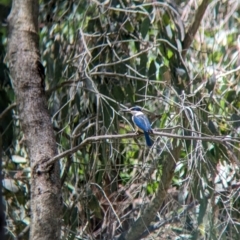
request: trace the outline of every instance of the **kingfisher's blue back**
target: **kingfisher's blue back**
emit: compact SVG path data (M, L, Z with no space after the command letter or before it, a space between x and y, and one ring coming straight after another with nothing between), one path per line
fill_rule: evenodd
M147 117L143 113L140 115L134 115L132 118L133 121L135 125L143 131L147 132L151 131L150 132L152 131L150 123Z
M153 145L153 143L149 135L149 133L152 133L152 130L151 125L146 115L142 112L140 107L133 107L132 109L131 107L131 112L133 115L132 120L136 126L137 126L140 131L144 133L146 141L147 146L149 146L149 147Z

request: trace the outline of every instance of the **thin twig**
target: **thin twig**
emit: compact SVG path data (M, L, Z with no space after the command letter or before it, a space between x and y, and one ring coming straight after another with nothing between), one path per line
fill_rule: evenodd
M197 205L198 205L198 201L196 200L194 200L194 201L187 205L183 211L179 214L176 215L158 222L153 225L151 225L144 231L140 237L140 239L145 238L151 233L157 230L167 224L178 221L190 210Z
M8 111L9 111L14 108L14 107L18 104L14 103L10 105L0 114L0 119L2 119Z
M97 186L102 193L109 204L109 205L117 219L120 226L122 226L121 222L117 214L114 209L114 208L111 203L111 202L107 196L105 192L101 187L101 186L96 183L89 183L92 185Z

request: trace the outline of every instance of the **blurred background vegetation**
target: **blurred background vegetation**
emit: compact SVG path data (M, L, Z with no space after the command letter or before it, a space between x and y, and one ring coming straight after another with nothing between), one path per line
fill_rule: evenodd
M150 149L145 146L145 141L142 135L132 138L123 138L92 141L72 154L61 159L61 173L64 208L62 231L62 239L112 239L128 229L132 223L141 213L140 209L152 200L164 173L162 169L167 157L176 146L181 146L180 158L176 160L176 166L167 199L156 214L154 221L149 224L148 232L143 230L143 239L239 239L240 226L239 171L240 96L239 92L240 62L240 10L239 1L233 0L224 1L220 0L206 1L208 6L189 49L185 52L186 34L194 23L198 21L196 17L201 1L143 1L139 0L103 1L92 0L70 1L46 1L40 0L39 25L40 49L46 76L45 88L59 152L63 152L79 145L84 140L92 136L124 134L134 131L130 117L119 110L134 105L138 105L146 109L153 128L157 132L176 134L183 137L177 141L163 135L152 135L155 144ZM7 36L7 23L6 19L11 7L11 0L0 0L0 14L1 18L0 35L0 129L2 137L4 203L6 214L6 227L8 239L20 238L27 239L30 220L30 169L28 156L19 122L14 93L8 71L6 56ZM215 141L216 136L220 136L224 141ZM200 137L208 137L208 141L202 141ZM184 136L191 137L184 141Z

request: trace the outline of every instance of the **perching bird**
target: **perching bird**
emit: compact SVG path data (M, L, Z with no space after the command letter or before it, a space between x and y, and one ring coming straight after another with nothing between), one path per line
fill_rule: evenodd
M133 116L132 115L132 120L133 122L137 127L140 132L143 132L145 137L147 146L151 147L153 144L153 143L149 135L151 133L153 133L150 123L146 115L142 112L141 107L137 106L130 108L130 110L129 110Z

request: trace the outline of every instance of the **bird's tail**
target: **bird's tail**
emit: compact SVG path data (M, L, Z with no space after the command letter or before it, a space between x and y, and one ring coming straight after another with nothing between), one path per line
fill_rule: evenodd
M145 137L147 146L151 147L153 144L153 143L150 137L148 132L144 132Z

